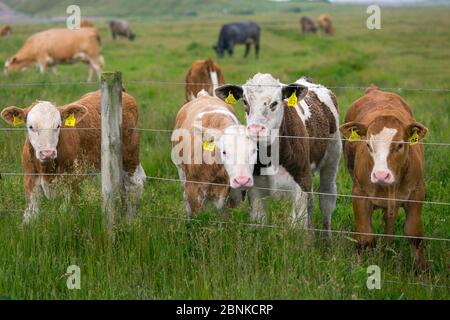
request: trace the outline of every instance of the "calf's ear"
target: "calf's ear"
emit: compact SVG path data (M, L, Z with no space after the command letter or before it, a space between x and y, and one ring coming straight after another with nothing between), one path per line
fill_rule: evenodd
M236 100L242 99L243 95L243 90L241 86L235 85L227 84L216 88L215 93L217 97L225 101L230 94L231 93Z
M340 131L345 138L345 139L349 139L352 134L352 132L356 132L359 136L366 136L367 132L367 128L364 124L356 122L348 122L339 127Z
M73 104L60 108L62 122L64 123L65 119L67 119L72 113L75 117L76 121L76 123L79 123L83 118L87 116L89 112L88 112L87 108L82 105L74 104Z
M12 125L16 125L20 123L24 123L26 121L27 109L23 109L13 106L12 106L4 108L1 113L1 117L9 124Z
M420 140L421 140L424 138L428 131L428 129L420 123L416 122L412 122L414 123L409 124L406 129L406 132L408 139L411 138L414 133L417 132L418 135Z
M293 92L295 92L297 97L298 101L302 100L307 94L308 92L308 88L302 85L295 83L293 83L282 87L282 99L287 99L292 96Z

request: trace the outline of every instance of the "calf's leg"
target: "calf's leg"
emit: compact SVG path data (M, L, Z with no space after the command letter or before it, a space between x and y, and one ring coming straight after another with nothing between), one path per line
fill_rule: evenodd
M355 229L356 233L355 238L358 243L358 247L359 251L368 247L375 247L375 237L371 234L373 233L372 222L373 206L369 200L364 198L354 198L352 200L354 214L355 216ZM359 192L357 187L354 187L352 193L354 196L365 196L360 192Z
M250 214L251 220L261 223L266 223L266 216L265 203L263 198L270 195L270 180L269 176L254 176L254 186L248 192L249 201L251 209ZM258 189L262 187L264 189Z
M412 203L410 202L405 205L406 219L405 223L404 230L406 236L415 237L423 237L423 226L421 218L422 203ZM424 246L423 239L417 238L409 238L409 242L413 253L414 261L414 267L419 271L423 272L427 270L427 263L425 259L424 252Z
M138 209L140 204L141 197L143 192L146 175L143 168L140 163L135 170L135 172L130 175L125 172L124 175L124 182L126 194L127 212L127 216L128 222L131 222L132 218L134 214Z
M27 176L27 174L24 178L25 195L26 203L26 207L24 212L23 223L28 224L37 214L39 210L40 201L43 194L41 186L39 182L40 177L36 176Z

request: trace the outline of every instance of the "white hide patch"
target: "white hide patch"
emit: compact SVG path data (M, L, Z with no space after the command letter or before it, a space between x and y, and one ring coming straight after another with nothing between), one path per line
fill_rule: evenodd
M36 152L36 158L39 158L39 152L45 150L54 150L55 152L58 143L60 130L59 127L61 124L61 116L59 110L51 103L47 101L38 101L38 103L32 107L27 116L26 123L28 130L28 136L29 140Z
M218 79L217 72L213 71L210 72L210 77L212 85L212 93L214 97L215 95L215 91L217 87L218 89Z
M371 154L374 162L374 166L372 170L371 177L375 172L382 171L386 172L390 174L390 179L386 182L391 183L395 181L393 174L389 168L388 169L387 159L389 155L390 145L394 137L397 132L397 129L389 128L384 127L378 134L371 135L368 142L373 151Z
M339 118L338 112L331 98L331 92L325 87L319 84L315 84L308 81L304 78L303 77L296 81L297 84L300 84L306 87L311 91L315 93L319 100L327 106L333 114L338 124ZM307 112L309 112L309 107L307 109L301 104L303 108L305 111L305 115L306 119L310 116L310 112L309 116L307 116ZM302 101L300 103L304 101L302 99Z
M242 86L244 94L248 101L250 105L261 105L269 103L273 101L277 101L281 99L281 90L282 84L270 74L265 74L257 73L254 77L250 79Z

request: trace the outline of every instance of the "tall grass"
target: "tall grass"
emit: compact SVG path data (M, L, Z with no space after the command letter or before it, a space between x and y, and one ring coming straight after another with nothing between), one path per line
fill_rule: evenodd
M426 252L431 268L429 273L417 277L412 269L412 260L408 241L396 238L390 245L381 239L377 248L361 257L356 254L351 236L335 234L329 247L318 236L312 239L288 225L289 202L272 200L269 207L270 222L281 228L258 228L241 225L248 222L248 204L231 211L228 219L209 208L199 216L199 221L189 224L184 221L185 211L180 183L149 180L146 185L142 209L131 225L117 226L115 243L110 242L102 222L99 178L86 179L83 183L76 209L66 205L64 187L55 201L44 200L41 213L33 224L25 227L20 224L24 200L21 177L3 177L0 182L0 296L21 299L137 298L141 299L212 298L361 299L446 299L450 298L449 283L449 242L426 241ZM220 60L227 82L242 83L256 72L270 72L286 83L305 75L320 83L333 87L364 86L374 83L382 87L399 88L449 88L450 64L449 9L391 9L382 11L382 30L370 31L365 28L365 8L349 7L334 11L336 36L302 36L299 32L299 14L286 13L254 16L262 27L261 59L242 59L243 48L237 48L236 57ZM125 88L137 99L140 109L140 127L170 129L184 98L184 86L130 82L150 79L181 82L192 60L213 56L212 48L221 24L238 17L221 17L213 20L201 18L168 22L140 22L133 25L138 36L134 42L112 40L105 23L97 22L102 38L106 70L122 70ZM85 65L59 66L58 75L39 75L36 70L0 77L0 100L3 106L27 106L37 99L53 101L61 105L97 88L98 84L66 85L57 83L84 81L87 75ZM396 90L412 107L417 119L430 129L426 142L450 142L449 115L450 96L448 92ZM147 175L177 178L176 171L170 160L170 132L142 132L141 145L142 162ZM449 169L450 148L426 146L426 200L450 202ZM0 172L21 172L20 155L25 133L0 131ZM423 216L426 236L450 237L448 206L424 205ZM1 40L0 61L12 55L30 34L49 27L45 25L15 26L13 36ZM355 230L350 198L339 197L332 223L332 229L350 231ZM349 105L364 93L360 88L335 88L342 120ZM366 287L366 268L374 263L382 269L382 289L370 291ZM81 290L68 290L64 274L71 263L81 267ZM338 175L338 193L351 194L351 181L342 163ZM383 232L381 213L374 216L375 232ZM395 234L403 234L404 213L400 213ZM314 226L321 228L320 211L316 208ZM41 86L20 85L35 82L46 83ZM239 116L243 120L242 105L237 105ZM322 11L311 10L313 16Z

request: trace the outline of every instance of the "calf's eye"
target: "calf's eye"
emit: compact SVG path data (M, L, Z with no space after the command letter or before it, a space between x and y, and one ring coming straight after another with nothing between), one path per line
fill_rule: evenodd
M373 152L373 150L369 143L366 144L370 152Z
M279 102L275 101L271 103L270 106L270 110L273 111L275 110L278 104L278 103Z

